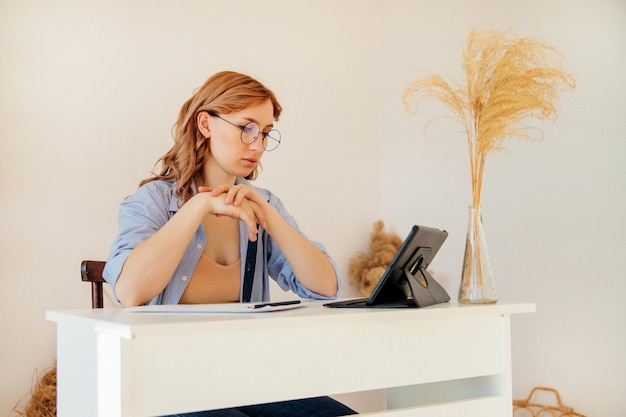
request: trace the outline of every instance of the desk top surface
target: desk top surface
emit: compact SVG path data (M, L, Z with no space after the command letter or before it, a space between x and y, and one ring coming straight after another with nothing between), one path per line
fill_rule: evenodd
M304 306L297 309L250 314L246 313L147 313L127 312L119 308L46 311L46 319L58 323L90 326L99 332L115 334L124 338L155 335L174 334L226 330L246 330L260 327L269 328L314 325L340 322L348 326L351 322L375 321L392 323L401 320L419 320L465 318L476 316L495 315L505 315L535 312L535 303L514 303L510 304L500 303L484 305L462 304L451 302L420 308L383 309L379 308L365 309L336 309L323 307L321 302L303 302Z

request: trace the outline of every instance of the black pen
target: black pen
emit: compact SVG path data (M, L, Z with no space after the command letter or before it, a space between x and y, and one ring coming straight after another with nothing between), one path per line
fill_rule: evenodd
M248 307L251 309L257 309L265 307L270 307L288 305L298 304L302 302L299 300L288 300L290 301L274 302L263 303L257 304L253 304Z

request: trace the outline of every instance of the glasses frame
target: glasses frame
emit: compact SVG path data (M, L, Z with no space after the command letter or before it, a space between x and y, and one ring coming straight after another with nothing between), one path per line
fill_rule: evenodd
M270 152L276 149L280 145L281 141L281 136L280 132L276 129L271 129L267 132L263 132L257 122L251 121L242 126L234 123L224 118L218 114L214 112L206 112L211 116L215 117L224 121L231 125L240 129L241 130L240 139L243 144L248 145L252 144L258 139L259 135L262 135L262 145L265 151ZM250 124L256 125L259 133L249 142L244 141L244 134L247 128ZM276 146L270 149L268 149L266 144L269 143L269 139L278 142ZM278 133L278 139L271 136L272 131Z

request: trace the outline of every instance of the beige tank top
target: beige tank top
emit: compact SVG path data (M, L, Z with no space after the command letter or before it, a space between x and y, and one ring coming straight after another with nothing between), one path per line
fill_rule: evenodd
M241 282L240 269L240 259L233 264L224 266L217 263L203 252L201 257L179 302L181 304L198 304L221 303L238 302L240 298L240 288Z

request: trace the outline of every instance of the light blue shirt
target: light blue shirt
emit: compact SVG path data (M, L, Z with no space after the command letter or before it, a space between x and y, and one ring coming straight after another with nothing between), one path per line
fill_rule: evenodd
M112 245L110 254L107 260L103 276L113 289L125 262L132 250L164 226L179 209L178 195L174 188L174 183L166 181L151 181L140 188L120 204L118 221L119 225L119 233ZM336 299L340 291L333 297L326 297L308 290L297 279L290 265L278 246L264 229L260 228L258 238L257 257L251 298L251 302L269 301L269 277L273 278L283 290L293 292L302 298L325 299ZM204 249L207 239L202 226L200 225L188 246L176 270L164 290L146 304L178 304ZM295 220L287 211L278 197L267 190L253 186L243 178L238 178L236 183L250 186L276 209L289 225L300 232ZM241 287L242 289L248 241L247 225L240 221ZM321 243L311 242L326 254L335 270L338 281L338 288L341 289L341 282L336 264Z

